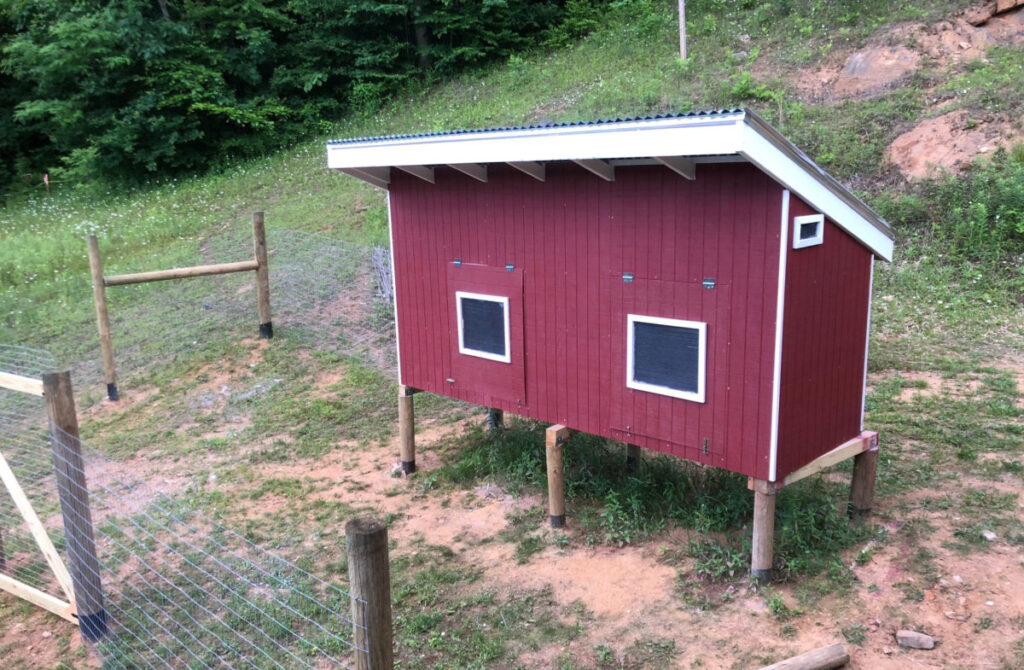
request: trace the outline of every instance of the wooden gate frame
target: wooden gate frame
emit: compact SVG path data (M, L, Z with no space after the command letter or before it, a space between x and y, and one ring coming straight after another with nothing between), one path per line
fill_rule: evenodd
M67 600L62 599L0 573L0 589L12 594L55 614L77 625L78 621L71 575L51 540L5 457L0 452L0 479L10 494L17 509L24 519L46 562L52 571ZM0 371L0 388L42 397L44 393L42 380Z
M109 401L117 401L119 396L106 298L106 287L248 271L256 271L256 280L260 339L272 339L273 333L269 287L268 257L263 211L253 212L253 260L109 276L103 276L102 261L96 236L90 234L87 239L94 300L108 396Z

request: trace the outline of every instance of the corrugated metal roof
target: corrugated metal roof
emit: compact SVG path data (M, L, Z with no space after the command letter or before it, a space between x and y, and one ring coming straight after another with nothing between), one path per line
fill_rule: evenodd
M680 118L703 117L742 113L743 109L738 108L724 109L671 113L563 122L552 122L527 125L469 129L456 129L423 133L400 134L383 136L348 138L327 141L327 145L341 145L447 136L457 135L559 128L602 125L607 124Z

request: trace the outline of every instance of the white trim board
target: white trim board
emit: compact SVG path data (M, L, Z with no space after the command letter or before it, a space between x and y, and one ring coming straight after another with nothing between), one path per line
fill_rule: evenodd
M401 386L405 385L402 379L401 352L399 333L397 289L396 273L397 271L394 258L394 251L395 247L394 232L392 221L391 196L390 190L388 190L386 196L387 214L388 218L389 252L391 271L392 292L395 327L396 359L398 383Z
M862 390L861 415L860 425L862 433L864 430L864 422L866 403L866 394L868 367L868 359L870 343L871 319L871 315L873 296L874 257L872 256L870 260L870 273L868 291L868 305L867 310L865 342L864 364Z
M769 482L776 482L781 385L783 322L785 303L786 271L791 193L785 188L782 193L778 274L778 285L777 289L775 335L773 366L771 425L769 460Z
M687 159L698 163L704 158L734 157L749 161L860 241L877 256L891 261L893 250L893 235L887 223L753 112L746 110L712 114L562 126L404 137L389 137L327 143L327 166L382 187L387 175L386 169L395 166L422 166L503 163L531 163L537 165L552 161L606 161L641 159Z
M510 330L509 297L460 291L456 291L455 295L456 299L458 338L459 353L504 363L511 363ZM469 348L464 345L464 325L462 309L462 299L499 303L503 308L504 344L505 355L501 355L490 352Z
M626 387L633 389L701 403L705 403L706 384L707 323L694 321L633 314L627 314L627 356ZM697 390L693 392L636 380L635 375L634 323L644 323L690 329L698 331L698 367Z

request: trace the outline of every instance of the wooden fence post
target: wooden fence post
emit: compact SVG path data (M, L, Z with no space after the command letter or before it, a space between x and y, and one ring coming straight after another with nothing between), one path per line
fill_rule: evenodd
M0 573L6 569L6 557L4 545L3 540L3 529L0 529Z
M51 446L65 531L74 601L81 632L87 641L94 642L103 638L107 631L107 618L100 579L99 564L96 553L86 479L82 457L77 416L69 371L44 373L42 377L50 422Z
M392 670L394 665L390 575L387 526L380 521L356 518L346 524L349 575L351 592L352 613L357 670Z
M103 361L106 386L109 400L115 401L119 399L108 314L102 265L97 239L95 235L88 235L88 251L98 329Z
M257 263L256 276L259 319L259 338L264 339L269 339L273 337L273 331L270 301L270 292L268 258L264 220L264 214L261 210L253 213L253 234L254 256Z

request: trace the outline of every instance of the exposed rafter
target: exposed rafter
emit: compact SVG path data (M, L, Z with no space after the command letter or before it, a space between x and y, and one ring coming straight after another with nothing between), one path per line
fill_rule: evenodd
M487 181L487 169L486 165L473 163L463 163L461 164L449 164L450 167L479 181L486 183Z
M368 167L363 168L344 168L339 171L357 178L376 187L387 188L390 181L390 168Z
M525 161L520 161L518 162L508 162L508 165L528 175L541 182L545 182L545 165L539 162Z
M601 178L607 181L614 181L614 167L606 161L597 159L578 159L573 162Z
M408 166L394 166L398 169L430 183L435 183L434 170L432 167L419 165L412 165Z
M670 157L654 157L654 160L689 180L696 180L696 164L694 160L688 158L676 156Z

